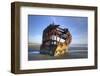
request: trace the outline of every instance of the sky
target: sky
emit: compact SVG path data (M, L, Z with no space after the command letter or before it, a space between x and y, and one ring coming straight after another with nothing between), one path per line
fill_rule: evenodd
M88 42L88 18L86 17L69 16L52 16L38 15L28 15L28 40L29 38L28 42L31 43L37 43L41 44L42 42L42 35L43 31L48 25L53 23L54 21L54 24L58 24L62 26L63 27L68 28L70 32L72 35L72 40L71 44L87 44Z

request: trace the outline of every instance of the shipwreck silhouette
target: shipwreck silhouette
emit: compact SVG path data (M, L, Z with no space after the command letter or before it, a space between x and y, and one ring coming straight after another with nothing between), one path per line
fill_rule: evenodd
M62 25L57 25L53 23L49 25L43 30L42 43L42 45L40 47L40 52L41 54L45 54L53 56L63 56L63 55L68 53L68 49L70 44L72 40L72 36L69 31L68 28L63 28L59 27Z

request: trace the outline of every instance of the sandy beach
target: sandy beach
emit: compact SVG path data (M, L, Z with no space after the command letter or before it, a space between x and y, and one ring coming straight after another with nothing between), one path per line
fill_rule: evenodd
M39 53L39 51L36 51L32 52L32 51L28 53L28 58L29 62L31 60L46 60L59 59L75 59L84 58L88 58L88 54L87 50L70 50L69 53L64 55L65 56L56 57L42 54Z

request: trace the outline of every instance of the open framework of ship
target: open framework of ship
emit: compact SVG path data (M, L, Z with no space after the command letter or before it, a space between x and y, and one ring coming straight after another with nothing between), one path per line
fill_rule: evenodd
M43 54L47 54L53 56L60 56L66 54L64 53L68 53L68 49L70 42L71 44L72 38L72 37L68 29L69 28L63 28L59 27L62 25L57 25L53 23L51 24L44 29L43 32L42 41L42 45L40 47L40 53Z

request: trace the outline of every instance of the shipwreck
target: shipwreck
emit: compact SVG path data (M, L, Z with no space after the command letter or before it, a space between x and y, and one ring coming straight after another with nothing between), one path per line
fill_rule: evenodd
M69 30L67 29L69 28L63 28L59 27L62 25L58 25L53 23L49 25L43 30L42 41L42 45L40 47L40 52L41 54L45 54L53 56L63 56L64 54L68 54L68 49L70 44L72 40L72 36Z

